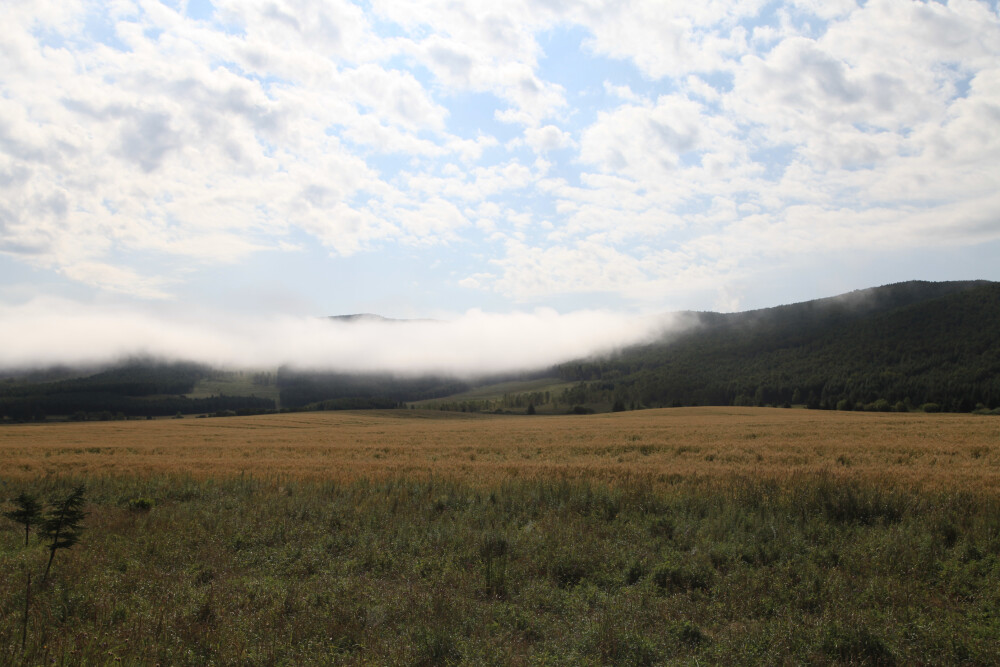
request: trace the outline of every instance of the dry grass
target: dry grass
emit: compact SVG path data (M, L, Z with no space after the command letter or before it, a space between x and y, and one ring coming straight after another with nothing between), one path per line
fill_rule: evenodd
M415 411L303 413L234 418L30 425L0 427L0 474L9 479L56 475L106 475L180 473L202 478L245 474L348 481L362 477L435 476L492 484L509 479L586 479L611 482L650 481L654 483L694 477L724 480L735 475L778 479L819 472L862 480L884 480L917 488L997 489L1000 478L1000 419L972 415L852 413L752 408L686 408L584 416L546 417L463 415Z

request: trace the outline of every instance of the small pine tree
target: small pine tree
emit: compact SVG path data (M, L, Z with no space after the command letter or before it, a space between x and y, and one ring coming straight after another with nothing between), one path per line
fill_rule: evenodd
M62 548L70 548L77 543L83 528L80 524L87 514L82 510L84 502L84 485L79 485L66 498L55 503L40 525L39 534L42 539L51 541L49 545L50 555L43 577L43 582L47 579L56 551Z
M42 508L40 504L34 497L22 491L13 501L17 509L2 513L2 515L11 520L24 525L25 529L25 546L28 546L30 531L32 525L38 525L41 520L41 512Z

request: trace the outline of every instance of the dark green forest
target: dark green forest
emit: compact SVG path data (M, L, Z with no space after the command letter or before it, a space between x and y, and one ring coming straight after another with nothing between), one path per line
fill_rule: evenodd
M466 390L472 385L453 378L433 376L399 377L388 374L354 374L306 371L283 367L278 370L277 382L280 392L282 406L288 408L301 408L316 404L324 404L330 410L342 405L349 409L393 407L402 402L444 396Z
M79 420L101 420L142 417L170 416L179 414L232 412L246 414L275 409L275 401L251 396L217 396L193 399L183 396L194 388L195 383L209 373L208 367L189 363L163 363L142 360L128 362L118 367L85 376L41 381L35 376L9 378L0 382L0 416L11 421L38 421L54 416ZM61 374L71 374L65 368Z
M860 291L838 297L736 314L698 313L700 325L677 337L623 351L614 357L563 364L557 370L561 379L579 382L571 398L574 402L612 402L621 407L658 407L688 405L775 405L802 404L822 409L911 409L926 405L930 409L965 412L1000 406L1000 284L980 281L940 283L908 282Z

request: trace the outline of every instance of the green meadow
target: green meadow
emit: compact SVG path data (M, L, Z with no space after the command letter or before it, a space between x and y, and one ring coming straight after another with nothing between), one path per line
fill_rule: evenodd
M4 498L28 491L43 500L63 496L78 483L86 484L85 530L78 545L57 552L47 583L40 582L49 551L34 536L25 548L23 526L0 518L0 660L3 664L268 665L337 664L448 665L867 664L992 664L1000 653L1000 502L994 490L921 490L813 474L780 480L679 478L658 486L537 479L478 485L444 479L399 478L341 483L247 476L221 479L166 476L50 477L2 482ZM26 578L33 577L25 628Z

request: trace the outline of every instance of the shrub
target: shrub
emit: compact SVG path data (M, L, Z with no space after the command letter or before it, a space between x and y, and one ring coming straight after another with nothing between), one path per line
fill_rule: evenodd
M149 512L155 505L155 500L147 497L140 497L136 498L132 498L127 501L127 506L129 510L136 512Z
M568 588L576 585L580 583L587 573L586 566L581 561L574 559L561 559L552 564L551 571L553 577L560 588Z
M631 586L639 582L647 573L644 565L639 561L633 561L630 565L625 574L625 584Z
M654 570L652 577L655 584L660 588L669 593L680 591L697 590L706 590L711 587L713 576L712 570L704 564L687 561L683 561L675 557L665 561Z
M437 626L433 626L419 630L415 636L416 652L415 660L413 664L427 667L456 664L460 662L462 656L453 637Z
M796 503L802 512L820 515L831 521L842 523L856 523L867 525L880 522L891 523L901 520L907 509L908 498L899 491L851 482L844 482L824 477L798 491L799 496Z
M550 575L559 588L570 588L577 585L590 574L593 565L580 555L569 549L561 549L551 559L548 569Z
M672 633L678 642L691 647L696 647L707 642L707 637L698 626L687 620L683 620L672 628Z
M662 659L656 646L647 638L630 629L625 629L616 626L606 619L597 628L590 640L592 646L591 651L600 656L602 664L644 667L662 664Z
M506 596L506 563L509 546L507 541L502 535L495 533L488 533L480 540L479 555L483 565L487 595L497 597Z
M673 520L668 516L661 516L654 519L650 524L648 529L651 536L656 537L663 537L667 539L673 539L675 531L675 525Z
M828 627L822 642L823 651L832 658L850 664L866 664L883 666L894 665L896 661L891 649L886 645L882 639L872 633L866 628L856 628L846 629L837 624Z

